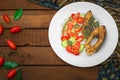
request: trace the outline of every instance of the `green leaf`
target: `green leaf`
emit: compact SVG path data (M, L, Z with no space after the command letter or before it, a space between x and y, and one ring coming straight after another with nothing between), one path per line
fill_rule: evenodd
M92 17L91 17L88 22L90 26L93 26L94 22L95 19Z
M91 33L89 30L85 30L84 33L86 39L88 39Z
M3 65L4 68L9 68L7 69L15 68L19 66L20 65L15 62L11 61L6 61Z
M19 69L18 71L17 69L16 80L21 80L21 70Z
M72 46L73 42L72 44L72 41L68 40L67 42L69 46Z
M14 15L14 20L17 20L21 18L23 11L21 7L20 9L16 10L15 14Z
M94 23L95 28L96 27L99 27L100 25L98 21Z

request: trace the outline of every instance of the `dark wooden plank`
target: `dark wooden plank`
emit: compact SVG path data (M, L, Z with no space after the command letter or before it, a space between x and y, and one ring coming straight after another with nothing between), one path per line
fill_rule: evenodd
M0 46L6 46L7 44L6 43L6 39L10 39L14 41L17 45L18 46L30 45L31 46L51 46L49 45L48 34L48 30L46 29L41 29L43 30L39 29L24 29L20 32L16 34L11 34L9 30L9 29L5 30L4 29L4 34L2 35L0 35Z
M46 10L48 11L44 10L39 10L37 11L30 10L26 11L23 11L23 16L21 17L22 18L17 21L14 21L13 16L15 11L0 11L0 24L3 24L5 28L10 28L11 26L18 25L22 26L24 28L49 28L49 25L51 20L53 16L57 11L58 10ZM2 15L3 13L7 13L10 17L12 22L11 24L6 24L3 20ZM120 22L120 20L117 19L120 18L115 16L117 15L113 15L114 18L117 24L119 24Z
M0 9L16 9L20 8L27 9L50 9L50 8L37 5L38 4L34 4L30 2L28 1L30 0L0 0Z
M17 47L17 53L18 51L19 55L14 54L10 55L7 59L6 57L6 60L9 60L17 62L22 65L68 65L68 64L64 62L59 58L57 56L53 51L51 48L52 47ZM12 51L12 50L7 47L0 47L0 55L4 55L1 53L8 54Z
M32 66L34 67L30 66L32 67L28 66L24 66L20 67L22 68L22 77L23 79L21 80L96 80L97 75L99 66L90 68L81 68L70 66ZM7 75L8 70L0 69L0 75L1 73L0 78L2 80L7 80L6 77L6 73Z
M17 21L14 21L13 16L15 11L0 11L0 24L4 25L5 28L10 28L11 26L18 25L22 26L24 28L48 28L49 26L49 24L53 16L56 12L56 10L51 10L53 11L49 10L51 11L47 10L49 11L34 11L31 10L27 11L23 11L23 16L21 17L22 18ZM1 15L5 13L8 14L9 18L10 17L12 23L10 24L6 24L3 19L2 17L4 17Z

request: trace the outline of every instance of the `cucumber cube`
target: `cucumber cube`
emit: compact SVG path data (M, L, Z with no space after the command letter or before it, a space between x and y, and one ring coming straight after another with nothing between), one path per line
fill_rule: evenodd
M62 46L65 48L67 46L68 46L67 40L65 40L61 42Z
M79 51L80 53L83 52L85 46L83 45L85 44L81 44L80 47Z
M68 40L70 41L74 44L76 41L77 40L73 37L72 37Z

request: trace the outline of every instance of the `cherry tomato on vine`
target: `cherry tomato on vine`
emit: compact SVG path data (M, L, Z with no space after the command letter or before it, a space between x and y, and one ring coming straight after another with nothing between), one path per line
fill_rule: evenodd
M9 71L7 75L8 80L9 79L13 78L16 74L17 70L15 69L13 69Z
M10 32L14 34L15 33L20 32L22 30L20 26L15 26L11 28L10 31Z
M9 16L7 14L3 14L3 18L6 23L10 23L11 22Z
M0 65L1 67L4 63L4 59L1 55L0 57Z
M0 25L0 35L3 34L3 30L4 32L3 28L3 27L4 26Z
M14 42L12 40L8 40L6 41L8 45L11 49L16 50L16 46Z

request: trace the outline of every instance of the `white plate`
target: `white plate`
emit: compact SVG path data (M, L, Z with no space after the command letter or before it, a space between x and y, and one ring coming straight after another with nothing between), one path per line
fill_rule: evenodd
M52 48L57 55L58 56L64 61L72 65L79 67L91 67L97 65L101 63L110 57L114 50L115 50L118 40L118 32L116 24L114 20L110 14L103 8L95 4L87 2L75 2L77 3L73 3L65 6L58 11L54 16L51 21L49 28L49 40ZM95 53L95 54L91 56L87 56L84 50L84 52L78 56L75 56L71 54L68 53L61 45L61 38L62 30L63 26L62 25L67 18L68 20L68 17L73 13L78 13L76 12L85 13L89 10L91 10L94 16L100 23L101 24L106 26L106 29L107 31L105 40L102 46L99 50L99 51Z

